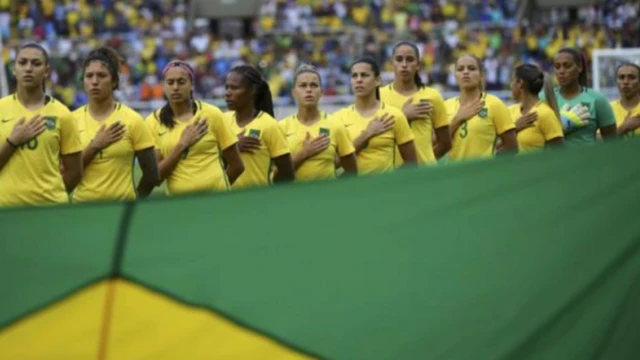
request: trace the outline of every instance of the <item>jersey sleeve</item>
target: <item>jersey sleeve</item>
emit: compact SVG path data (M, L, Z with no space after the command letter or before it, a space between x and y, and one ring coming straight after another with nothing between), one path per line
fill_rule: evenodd
M563 137L563 131L562 126L560 121L556 115L554 111L546 111L539 115L538 120L539 127L546 141L548 141L557 138Z
M396 144L401 145L409 142L415 139L412 132L407 119L405 115L400 111L399 111L394 114L394 128L395 138Z
M457 102L454 97L453 99L449 99L444 102L444 106L447 122L448 123L450 124L456 114L458 110L456 104L457 106Z
M149 130L153 140L156 149L160 149L160 144L157 126L158 126L158 123L156 119L155 120L155 116L153 113L147 117L145 121L145 125Z
M335 122L335 137L337 149L338 156L342 157L350 155L355 153L355 148L346 128L344 124L341 121L337 120Z
M221 149L224 150L232 146L238 142L237 136L234 135L230 127L228 122L225 118L223 114L220 110L214 109L211 113L210 123L212 127L212 130L217 139Z
M433 107L433 128L435 129L446 126L450 125L451 120L448 115L443 97L438 92L434 92L433 98L431 99L431 103Z
M497 134L500 135L510 130L515 129L515 125L510 112L506 105L500 100L496 100L493 104L491 111L493 115L493 119Z
M82 145L78 128L77 122L71 113L65 115L60 118L60 154L65 155L75 153L82 151Z
M141 116L136 113L136 114L132 116L131 122L130 129L129 129L134 151L138 151L149 148L155 147L156 141L149 127L145 125L145 120Z
M276 158L286 154L291 153L282 129L276 121L265 128L264 131L263 139L271 157L272 158Z
M600 94L598 94L595 100L596 114L597 122L599 128L607 127L616 124L615 116L612 109L610 104L604 96Z

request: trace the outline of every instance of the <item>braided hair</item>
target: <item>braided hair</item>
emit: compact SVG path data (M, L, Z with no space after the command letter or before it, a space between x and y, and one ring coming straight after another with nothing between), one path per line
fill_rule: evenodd
M244 85L251 88L254 93L253 104L255 109L269 114L273 117L275 117L274 107L271 92L268 84L258 70L254 67L250 65L239 65L231 69L229 73L236 73L242 76Z

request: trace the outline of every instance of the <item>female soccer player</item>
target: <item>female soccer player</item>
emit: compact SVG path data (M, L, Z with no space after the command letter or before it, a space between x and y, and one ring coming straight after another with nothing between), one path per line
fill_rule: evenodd
M423 164L434 164L451 149L451 137L449 129L449 124L443 99L438 91L423 84L419 73L420 61L418 48L413 43L404 41L399 43L394 47L392 62L394 69L394 81L380 89L381 101L402 110L408 120L414 136L418 163ZM396 152L396 163L401 164L402 160ZM437 143L433 144L432 135L435 131Z
M238 142L241 154L246 170L233 186L234 189L265 186L270 185L270 174L272 161L276 168L273 180L275 184L294 180L294 169L288 145L283 133L274 117L272 98L268 85L256 68L248 65L241 65L233 68L226 77L226 83L225 100L230 111L225 114L228 125L238 137Z
M164 93L168 103L149 116L147 122L155 139L161 181L167 179L167 195L173 195L205 191L226 191L245 170L237 147L237 139L224 121L222 113L217 107L193 99L194 72L186 62L174 61L166 65L162 72ZM222 166L221 156L226 164L226 169Z
M543 149L547 146L560 145L564 144L563 132L552 84L550 78L546 76L542 70L533 64L524 64L516 67L514 71L511 87L513 96L518 102L510 107L512 118L516 119L515 124L519 149L521 153L531 152ZM542 102L538 97L543 88L549 103Z
M79 128L81 140L84 147L83 156L84 176L73 195L73 202L81 202L101 200L136 200L136 193L132 179L133 175L134 156L138 159L143 175L138 185L138 197L145 198L159 181L159 176L154 148L154 139L141 116L130 108L115 101L113 93L119 87L119 74L120 62L117 53L108 48L100 48L90 52L83 65L83 76L84 86L89 98L88 104L73 112Z
M33 42L19 47L13 72L17 81L16 93L0 99L0 193L0 206L39 205L60 204L69 202L68 193L72 192L82 177L82 149L77 126L68 108L44 92L45 82L50 70L48 54L44 48Z
M324 112L319 110L318 104L322 95L321 82L321 77L314 67L309 65L302 65L297 71L294 78L293 96L297 100L298 110L296 114L283 119L279 123L285 134L289 147L293 154L293 162L295 170L295 177L297 181L304 181L336 178L335 160L338 156L345 173L357 174L357 167L354 147L344 125L337 119L330 117Z
M515 126L507 106L498 98L483 91L484 83L484 71L481 61L470 54L459 57L455 64L455 74L460 90L459 97L448 99L445 103L448 116L451 120L451 130L453 142L452 149L448 155L448 160L461 160L491 157L496 153L496 144L499 137L502 143L500 152L511 153L516 153L518 149Z
M618 66L616 73L618 90L621 98L610 103L615 116L617 125L617 133L626 138L640 135L640 66L632 63L628 63Z
M417 163L417 159L413 133L405 116L402 111L379 100L380 68L375 60L368 58L363 58L353 63L351 67L351 84L355 97L355 104L337 111L334 116L341 120L347 128L356 149L358 172L364 174L391 171L395 166L395 152L397 148L405 165L412 165Z
M586 107L590 115L587 123L578 128L571 126L567 127L567 123L563 121L565 130L565 142L570 145L590 144L596 142L596 133L598 129L605 140L617 138L616 121L610 105L603 95L587 87L586 63L584 57L577 50L570 48L563 48L556 54L553 61L556 77L560 86L554 90L560 108L574 107L576 105L582 105Z

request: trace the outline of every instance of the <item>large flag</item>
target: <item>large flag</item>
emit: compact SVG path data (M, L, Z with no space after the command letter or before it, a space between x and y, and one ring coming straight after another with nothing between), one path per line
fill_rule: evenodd
M216 195L202 195L128 203L0 210L0 359L445 359L449 360L488 359L638 359L640 319L640 141L632 141L434 168L402 170L391 174Z

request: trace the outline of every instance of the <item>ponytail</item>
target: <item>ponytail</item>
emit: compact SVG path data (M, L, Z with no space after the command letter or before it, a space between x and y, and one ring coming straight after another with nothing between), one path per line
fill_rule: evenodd
M250 65L240 65L231 69L230 72L236 73L241 75L245 84L254 90L253 106L255 110L266 112L273 117L275 117L272 95L268 84L257 69Z
M255 109L267 113L273 117L275 117L274 107L272 99L272 95L268 84L263 78L261 83L256 86L254 98L254 105Z
M167 102L161 109L157 117L160 121L162 125L163 125L169 129L172 129L175 125L174 114L172 109L169 103L169 99L165 96L164 97ZM197 111L197 105L194 99L192 90L190 96L192 111L194 115Z

